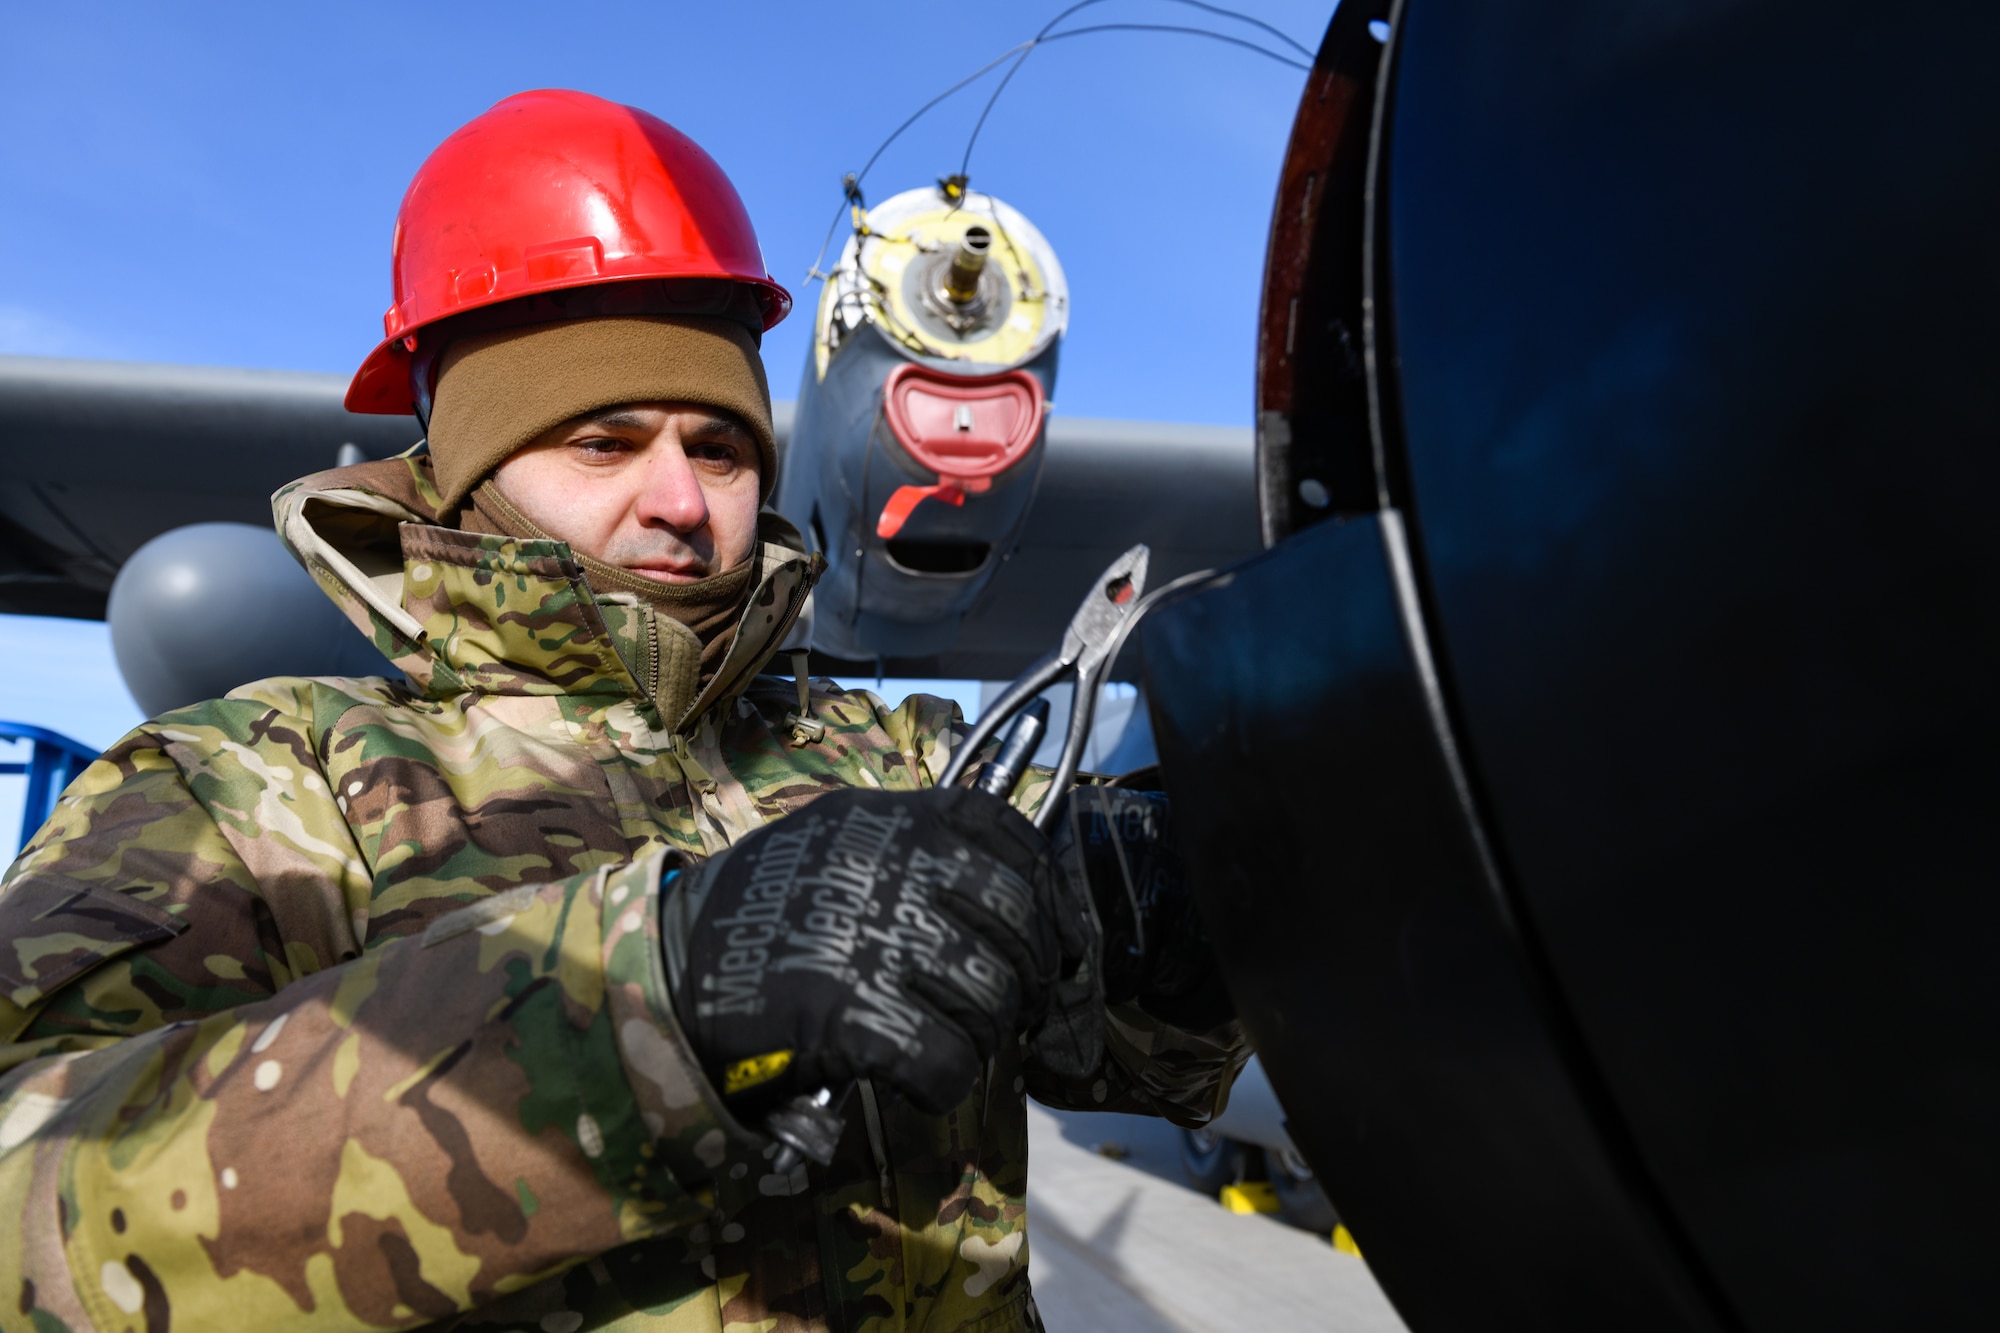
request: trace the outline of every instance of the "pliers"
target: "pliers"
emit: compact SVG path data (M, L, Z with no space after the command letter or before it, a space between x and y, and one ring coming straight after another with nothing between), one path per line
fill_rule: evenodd
M1061 795L1075 777L1091 727L1103 677L1136 619L1145 589L1150 552L1144 543L1130 549L1105 569L1088 591L1057 649L1035 662L982 714L979 722L960 744L938 783L941 787L955 784L987 741L1048 688L1073 672L1075 687L1069 723L1061 755L1048 792L1034 821L1037 827L1046 830Z
M1113 562L1091 586L1057 649L1034 663L982 714L980 721L958 746L937 785L955 785L981 747L1009 720L1021 717L980 785L1005 799L1011 793L1039 739L1048 706L1038 698L1048 687L1074 672L1075 693L1061 757L1034 823L1045 831L1062 796L1077 771L1094 716L1101 680L1141 612L1150 552L1140 543ZM787 1176L806 1159L829 1164L845 1126L840 1111L854 1085L850 1083L836 1092L832 1087L797 1096L766 1118L765 1129L779 1144L771 1170Z

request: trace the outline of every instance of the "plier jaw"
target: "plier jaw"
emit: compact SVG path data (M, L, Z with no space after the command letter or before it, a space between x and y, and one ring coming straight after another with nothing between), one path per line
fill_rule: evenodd
M1149 547L1140 543L1123 554L1096 578L1070 622L1059 647L1033 664L983 713L978 724L960 745L939 784L955 784L980 748L1034 698L1066 677L1074 679L1075 691L1062 753L1049 792L1034 820L1038 827L1046 828L1061 794L1075 777L1093 720L1099 688L1143 601L1150 557Z

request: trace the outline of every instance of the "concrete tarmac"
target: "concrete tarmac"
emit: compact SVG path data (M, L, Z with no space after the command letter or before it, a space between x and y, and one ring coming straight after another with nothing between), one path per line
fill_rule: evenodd
M1330 1333L1408 1333L1362 1260L1334 1250L1327 1237L1302 1232L1270 1216L1234 1215L1181 1183L1176 1130L1165 1122L1137 1116L1055 1112L1030 1102L1029 1271L1038 1306L1052 1333L1260 1333L1264 1330L1326 1330ZM1106 1145L1124 1157L1115 1161L1098 1150Z

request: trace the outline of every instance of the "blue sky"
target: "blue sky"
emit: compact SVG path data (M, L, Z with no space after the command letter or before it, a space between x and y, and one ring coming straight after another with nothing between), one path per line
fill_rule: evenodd
M839 201L839 179L920 103L1041 26L1059 5L947 2L912 8L793 3L525 5L500 0L473 5L61 4L10 9L0 69L0 351L351 372L380 333L392 217L412 171L444 135L503 96L533 86L574 86L650 109L689 133L725 166L747 202L773 273L810 307L803 278ZM1178 35L1127 32L1086 37L1038 49L1001 101L972 161L973 182L1021 208L1054 242L1072 281L1074 315L1058 391L1058 409L1078 414L1237 423L1250 418L1254 318L1272 190L1304 75L1246 52ZM943 105L890 150L864 187L873 200L953 172L979 104L977 88ZM1257 34L1166 0L1108 0L1071 21L1200 24ZM795 316L767 341L774 391L788 398L802 365L809 320ZM1250 12L1316 48L1331 4L1260 0Z
M774 393L789 398L803 363L815 290L802 281L839 202L839 184L909 112L1052 18L1060 5L944 2L915 8L794 3L527 5L494 0L477 4L60 4L10 9L0 67L0 352L351 372L380 334L392 218L411 173L441 137L503 96L534 86L571 86L642 106L679 126L718 159L745 197L774 275L794 291L802 310L765 341ZM1118 32L1051 44L1029 59L984 130L970 168L974 184L1021 208L1053 242L1070 278L1073 314L1056 395L1058 412L1247 425L1251 415L1255 317L1272 193L1304 75L1246 52L1174 34ZM106 743L138 717L110 668L101 628L0 617L0 658L39 666L0 672L0 712ZM989 81L940 106L885 155L863 187L872 201L954 172ZM1255 31L1165 0L1107 0L1070 22L1197 24L1257 38ZM1315 49L1333 8L1320 0L1251 0L1245 10Z

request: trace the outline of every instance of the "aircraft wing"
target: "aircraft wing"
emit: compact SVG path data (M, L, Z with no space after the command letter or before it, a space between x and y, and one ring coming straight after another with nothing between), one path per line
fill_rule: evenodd
M0 612L102 619L113 579L125 560L145 542L170 529L197 522L226 521L269 526L271 493L289 480L334 466L343 444L354 444L368 458L394 455L421 437L413 418L355 416L341 406L346 380L334 375L0 355L0 446L6 461L0 476Z
M0 612L101 619L118 568L147 540L183 525L217 520L268 526L270 492L291 479L336 465L349 444L365 458L388 457L412 445L422 433L413 418L350 415L341 405L347 379L329 374L0 356L0 446L7 463L0 480ZM1259 550L1251 431L1247 428L1063 417L1050 417L1046 462L1023 534L948 652L918 659L846 662L815 655L815 669L842 674L1005 679L1055 644L1091 577L1136 541L1151 544L1153 586L1190 571L1225 564ZM793 405L780 402L775 417L781 440L789 434ZM1116 674L1130 679L1137 665L1129 659Z

